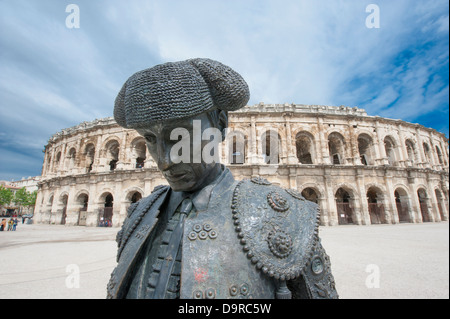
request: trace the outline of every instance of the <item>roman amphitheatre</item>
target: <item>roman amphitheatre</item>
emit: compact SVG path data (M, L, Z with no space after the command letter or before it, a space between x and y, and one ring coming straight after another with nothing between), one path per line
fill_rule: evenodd
M370 116L362 109L355 107L289 104L269 104L259 103L229 114L229 127L226 140L221 145L221 162L230 168L236 180L259 176L264 177L274 184L297 190L307 199L317 203L321 211L321 226L439 222L448 220L449 172L448 140L444 134L418 124L376 116ZM146 150L145 139L133 130L123 129L110 117L82 123L53 134L44 148L45 153L34 216L35 223L120 227L127 215L127 209L131 204L150 194L156 186L167 183Z

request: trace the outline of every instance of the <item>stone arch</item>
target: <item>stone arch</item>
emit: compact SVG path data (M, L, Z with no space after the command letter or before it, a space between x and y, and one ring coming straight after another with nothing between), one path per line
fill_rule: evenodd
M95 146L93 142L89 142L84 146L82 154L83 155L82 164L86 169L87 173L91 172L93 168L95 157Z
M314 183L304 183L306 184L302 184L298 189L300 192L300 193L304 190L308 188L312 188L317 194L319 199L323 199L324 197L325 191L321 185Z
M239 129L233 129L232 131L228 131L226 137L227 141L226 145L227 149L228 162L231 164L243 164L247 162L248 154L248 136L244 132Z
M423 142L423 144L422 144L425 157L425 161L431 165L433 164L433 162L431 154L431 149L428 143L427 142Z
M98 199L98 204L104 204L106 199L106 197L109 193L110 194L114 196L114 192L109 188L105 188L99 193L101 194L97 197Z
M413 222L414 218L413 216L412 203L412 199L411 195L410 190L406 185L401 184L397 184L394 188L394 196L397 214L398 214L398 218L400 223Z
M419 162L418 152L415 141L413 139L409 138L408 137L405 141L405 143L408 159L412 165Z
M53 171L56 172L58 171L60 167L61 159L62 154L61 151L58 151L55 157L55 162L53 164Z
M279 132L272 129L268 129L263 132L261 140L262 144L262 152L264 163L269 164L280 164L281 155L282 151L282 141Z
M341 165L341 164L345 164L346 160L345 161L346 155L346 144L345 139L342 134L336 131L334 131L328 135L328 144L330 160L332 164Z
M53 192L51 193L50 194L48 198L47 204L50 208L50 210L53 205L54 199L54 194Z
M112 227L113 214L114 204L114 198L113 193L108 190L104 190L101 195L100 194L99 200L102 205L99 210L98 217L98 226L103 227Z
M51 173L52 166L51 168L52 161L52 157L51 154L48 153L46 166L44 167L46 167L45 172L47 174Z
M314 138L312 134L306 131L299 131L295 136L296 156L300 164L314 164L316 156L315 147L315 143Z
M358 143L358 148L361 164L366 165L374 165L374 162L375 156L373 139L369 134L365 133L360 133L362 134L359 134L357 139Z
M60 222L63 226L66 223L67 211L69 196L68 192L63 192L59 195L58 202L58 206L62 207L61 216L61 222Z
M393 137L389 135L386 135L384 139L384 145L386 156L387 156L389 165L391 165L396 166L398 161L397 149L398 145Z
M75 199L75 204L81 206L87 205L86 196L88 200L89 198L89 191L83 188L84 189L78 190L74 197Z
M69 148L69 149L66 156L66 163L65 168L68 170L75 168L76 166L77 151L75 147L76 146L73 146Z
M89 192L85 189L81 189L83 190L78 191L75 196L75 201L74 208L78 213L77 225L82 226L86 226L87 213L89 200Z
M145 161L147 158L147 148L145 138L139 136L135 138L131 142L130 146L131 150L131 159L134 163L134 167L137 168L144 168Z
M435 187L434 190L438 207L438 211L440 216L441 221L445 221L448 220L448 219L445 212L446 208L445 203L445 199L441 190L439 187Z
M105 158L106 158L106 164L109 165L110 171L112 171L116 169L117 163L119 159L120 144L118 139L114 138L110 138L109 141L104 144L104 147L102 153L103 153Z
M421 214L423 223L424 222L430 222L432 221L431 217L431 213L428 206L429 206L429 197L428 193L427 188L421 185L417 188L417 191L416 191L420 209Z
M303 197L307 200L311 201L317 204L319 204L319 199L321 198L321 194L317 188L315 187L306 187L302 189L301 193Z
M408 188L402 185L394 187L394 195L396 207L398 218L400 223L413 222L412 213L411 196Z
M352 224L356 223L355 222L355 212L354 214L355 194L356 194L352 188L345 185L339 185L339 186L334 193L335 197L336 209L338 217L338 225Z
M438 145L435 145L435 148L438 159L440 165L445 165L445 157L444 157L440 148Z
M141 188L134 186L125 190L125 200L130 202L133 203L133 195L137 193L140 194L140 199L144 197L144 192Z
M371 224L376 224L387 223L385 216L385 209L383 201L384 199L385 193L382 188L376 185L368 185L366 193Z

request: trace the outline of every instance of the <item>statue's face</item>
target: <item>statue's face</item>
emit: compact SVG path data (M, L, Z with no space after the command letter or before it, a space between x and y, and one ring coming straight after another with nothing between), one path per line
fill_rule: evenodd
M215 127L213 121L207 113L206 113L187 119L168 121L162 123L150 124L148 127L136 129L138 133L144 137L150 154L173 190L178 191L195 191L204 187L210 183L213 176L218 176L215 173L220 165L218 161L212 162L199 157L203 149L211 141L198 138L206 129ZM180 144L186 146L180 148ZM185 159L180 162L181 157ZM175 151L171 150L175 146Z

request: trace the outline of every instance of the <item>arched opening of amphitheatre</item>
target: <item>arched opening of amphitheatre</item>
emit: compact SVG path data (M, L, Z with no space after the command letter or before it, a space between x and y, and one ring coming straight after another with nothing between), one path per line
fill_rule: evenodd
M358 136L358 147L360 158L361 164L366 165L374 165L374 160L375 156L373 148L373 142L372 137L364 133Z
M330 160L332 164L338 165L345 164L345 139L340 133L334 132L328 136L328 144Z
M419 188L417 192L417 194L423 223L424 222L430 222L431 220L430 214L428 208L428 195L425 189L423 188Z
M86 170L87 173L91 172L93 168L95 155L95 147L93 143L90 143L86 145L86 146L83 153L84 157L84 166Z
M311 201L317 204L319 203L319 196L315 189L311 187L306 187L301 193L303 197L307 200Z
M410 211L411 211L410 204L410 199L408 194L403 188L399 187L394 192L396 207L397 212L399 220L400 223L404 223L411 222Z
M68 196L69 195L65 194L60 197L60 203L59 203L62 207L61 215L61 219L60 223L61 225L65 225L66 222L67 212Z
M279 134L275 131L271 130L267 130L262 136L262 143L263 159L264 163L269 164L279 164L280 162L281 142L281 138Z
M112 194L108 192L104 193L101 197L103 200L103 207L99 209L98 222L98 226L103 227L112 227L113 210L114 206L114 198Z
M410 166L413 165L418 162L418 157L414 142L409 139L408 138L405 142L406 147L407 151L408 160L410 161Z
M351 195L351 191L348 191L342 187L337 190L335 197L338 219L338 225L354 224L354 213L352 205L353 200Z
M134 160L135 164L135 168L144 168L146 157L147 159L147 150L146 143L144 138L139 137L134 140L131 145L132 153L132 157Z
M228 158L230 164L245 164L247 155L246 153L247 143L247 138L242 132L238 131L231 131L227 137L228 144Z
M114 140L112 140L106 144L106 158L107 164L109 167L110 171L112 171L116 169L118 160L119 160L119 145L118 141Z
M377 224L386 223L385 216L385 209L384 205L382 201L384 197L382 191L378 188L373 186L368 189L366 196L367 195L368 208L370 217L371 224Z
M444 210L445 208L445 202L441 192L439 189L435 189L435 194L437 202L438 208L439 213L441 221L444 221L448 219L445 216Z
M313 144L314 138L309 133L305 132L299 132L296 136L295 143L296 141L296 153L299 163L304 164L313 164Z
M388 159L389 166L390 165L397 166L397 160L395 152L396 148L396 145L392 137L388 136L386 136L384 140L385 152Z
M88 207L89 195L85 193L81 193L77 198L76 201L78 208L78 217L77 224L80 226L86 226L87 213Z

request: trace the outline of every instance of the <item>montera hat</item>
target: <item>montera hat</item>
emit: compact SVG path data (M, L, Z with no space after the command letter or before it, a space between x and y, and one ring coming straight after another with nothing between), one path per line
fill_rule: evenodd
M229 67L219 62L209 59L198 58L184 61L164 63L138 72L133 75L126 81L115 100L114 117L119 125L126 128L137 128L144 127L150 124L167 120L181 119L194 116L209 111L216 110L233 111L245 106L250 96L248 85L240 75Z

